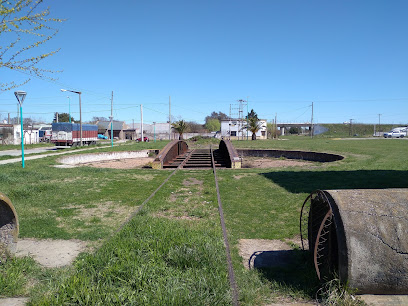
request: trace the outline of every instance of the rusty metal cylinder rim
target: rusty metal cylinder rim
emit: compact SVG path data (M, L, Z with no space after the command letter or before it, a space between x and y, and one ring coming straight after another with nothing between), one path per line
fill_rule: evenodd
M316 211L309 216L308 225L313 226L320 222L320 214L327 214L331 209L333 216L333 223L330 230L334 235L333 246L329 243L321 246L330 250L327 256L328 261L324 261L326 265L334 264L338 269L338 276L343 283L347 283L353 288L357 288L359 293L382 294L408 294L408 236L404 234L408 228L407 212L408 208L408 189L396 188L394 189L353 189L316 191L307 197L302 208L301 218L307 212L303 210L310 199L311 209ZM312 203L317 194L324 196L322 201L317 200ZM320 242L312 234L312 244ZM315 208L323 208L321 212Z
M17 234L18 237L19 231L19 225L18 216L16 211L10 199L4 194L0 192L0 201L1 205L3 202L7 208L8 207L11 211L13 213L15 220L15 222Z

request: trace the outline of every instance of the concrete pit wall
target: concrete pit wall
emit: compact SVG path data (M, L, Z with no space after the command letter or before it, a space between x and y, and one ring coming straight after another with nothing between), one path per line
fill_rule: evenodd
M4 261L11 255L15 254L17 246L17 241L19 230L19 226L17 214L14 207L11 202L4 194L0 193L0 262Z
M136 158L148 157L150 150L143 150L141 151L135 151L113 152L101 153L81 154L68 156L58 159L58 162L68 165L74 165L84 163L112 160Z
M315 152L297 151L274 150L270 150L264 149L266 150L246 149L237 149L239 156L246 157L246 156L253 157L269 157L280 158L282 157L290 159L294 159L311 161L324 162L331 162L340 160L344 159L344 157L336 154Z
M308 218L308 230L309 248L313 255L316 271L322 280L331 272L336 271L343 283L348 282L350 287L358 289L358 293L367 294L408 294L408 189L391 189L375 190L353 189L351 190L335 190L319 191L311 195L310 208Z

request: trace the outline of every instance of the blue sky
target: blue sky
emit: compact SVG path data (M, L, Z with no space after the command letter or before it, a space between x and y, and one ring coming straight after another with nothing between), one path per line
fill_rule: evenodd
M113 90L114 119L139 122L142 103L145 123L167 121L169 96L171 96L173 118L202 122L213 110L229 114L231 104L235 107L239 99L249 99L249 109L253 108L260 117L271 120L276 114L279 122L310 121L312 100L314 104L314 120L321 123L343 122L353 118L353 122L376 123L381 113L381 123L406 124L408 120L408 32L408 1L293 1L289 0L241 1L137 1L55 0L46 2L54 17L68 19L59 26L60 33L46 45L46 50L61 49L57 54L43 62L43 68L64 71L57 74L59 81L51 82L35 79L20 88L28 93L24 105L24 116L52 121L54 112L68 112L68 94L60 92L60 88L82 91L82 114L84 122L95 116L110 117L110 97ZM15 117L17 109L15 95L11 91L0 93L0 108L1 120L9 113ZM21 80L27 76L0 68L0 80ZM79 119L78 95L70 94L72 117Z

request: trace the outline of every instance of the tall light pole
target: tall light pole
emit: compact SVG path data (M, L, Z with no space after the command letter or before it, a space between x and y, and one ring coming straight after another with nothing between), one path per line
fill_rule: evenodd
M22 160L22 168L25 168L24 157L24 138L23 125L23 121L22 106L27 93L23 91L16 91L14 93L19 103L20 107L20 112L21 130L21 142Z
M113 92L112 90L111 105L111 116L109 117L111 122L111 147L113 147Z
M311 112L312 110L311 115L311 138L313 138L314 134L313 136L314 132L313 120L314 112L314 104L312 101L311 108Z
M249 105L248 107L249 102L248 101L249 101L249 97L247 96L247 102L246 100L247 104L247 121L246 119L247 123L246 121L247 127L247 138L246 140L250 139L248 137L249 118L249 115L248 117L249 111Z
M81 103L81 92L77 91L68 90L64 89L61 89L62 92L70 92L75 93L79 95L79 102L80 118L80 146L84 145L83 144L82 139L82 120Z
M67 97L69 100L69 123L71 123L71 119L70 106L70 98L68 95Z
M144 142L144 138L143 127L143 106L141 103L140 107L141 113L141 142Z
M111 147L113 147L113 116L110 116L109 119L110 119L111 133Z

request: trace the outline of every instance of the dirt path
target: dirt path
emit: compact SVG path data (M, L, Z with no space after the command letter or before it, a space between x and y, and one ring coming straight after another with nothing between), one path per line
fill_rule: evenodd
M81 252L86 250L87 246L86 242L78 240L54 240L48 239L44 240L32 239L19 239L17 243L17 249L16 256L21 257L30 256L41 265L49 268L62 267L68 265L70 265Z

